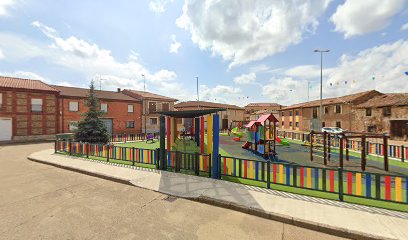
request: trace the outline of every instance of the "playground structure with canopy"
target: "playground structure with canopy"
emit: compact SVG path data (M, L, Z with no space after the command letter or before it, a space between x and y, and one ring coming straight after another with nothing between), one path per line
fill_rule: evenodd
M273 159L276 154L276 146L277 136L276 129L278 121L273 114L266 114L261 116L255 121L251 121L245 126L247 130L246 133L247 140L242 146L242 148L250 150L255 153L262 156L266 159Z
M197 110L175 111L170 111L160 112L160 129L159 140L160 144L159 153L159 169L165 170L167 168L168 160L172 149L177 148L177 146L182 140L184 148L189 142L188 138L194 139L194 142L199 149L199 153L195 154L206 154L211 157L208 162L209 168L212 173L212 178L219 178L220 168L218 159L219 151L219 137L220 129L219 125L220 119L218 112L225 111L225 109L213 109L209 110ZM186 129L180 133L177 128L177 118L184 118L193 119L191 129ZM205 134L205 117L207 124L207 134ZM205 139L206 137L207 144L206 146Z

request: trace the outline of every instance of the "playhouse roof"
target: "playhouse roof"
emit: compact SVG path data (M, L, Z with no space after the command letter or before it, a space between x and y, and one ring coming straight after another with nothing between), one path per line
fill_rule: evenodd
M176 111L169 111L157 112L160 114L167 116L179 118L193 118L202 116L206 115L223 111L225 111L227 110L222 108L218 108L216 109L212 109L198 110L194 110Z
M261 124L265 122L267 120L274 122L278 122L278 121L274 116L273 114L264 114L266 115L262 115L256 122L256 123L260 123Z
M245 127L248 128L250 128L257 122L253 120L249 122Z

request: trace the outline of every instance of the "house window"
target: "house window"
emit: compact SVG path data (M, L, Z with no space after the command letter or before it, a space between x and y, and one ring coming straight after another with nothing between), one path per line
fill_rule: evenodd
M367 127L367 131L371 133L375 133L376 131L376 126L374 125L370 125Z
M315 106L313 109L313 118L317 118L317 109Z
M128 113L133 113L134 111L134 105L132 104L128 104Z
M297 109L295 112L296 117L297 116L299 116L299 111Z
M78 126L78 122L76 121L71 121L70 123L69 121L68 127L70 132L77 130Z
M341 122L336 122L336 127L341 128Z
M71 102L70 100L69 105L69 111L73 112L77 112L79 107L79 106L78 102Z
M283 110L281 113L281 116L285 116L285 112Z
M134 128L135 126L135 121L126 121L126 128Z
M157 125L157 118L149 118L149 124L152 125Z
M108 110L108 104L106 103L101 103L101 111L106 113Z
M370 108L366 108L366 116L372 116L372 109Z
M391 116L391 107L384 107L383 110L383 116Z
M284 126L284 122L282 120L281 125Z
M324 108L324 113L327 114L329 113L329 107L327 106L325 107Z
M289 126L292 126L293 125L292 122L289 122Z
M325 127L325 122L322 122L322 127Z
M293 115L293 111L289 111L289 116L292 116Z
M337 113L341 113L341 105L336 105L335 108L335 112Z
M31 100L31 111L34 112L42 112L42 109L43 103L42 99L38 99L34 98L32 99Z
M299 122L296 122L295 125L297 127L299 127Z
M162 111L169 111L169 103L162 103Z
M156 102L149 102L149 109L148 107L149 111L149 114L152 114L156 112L157 111L156 108Z

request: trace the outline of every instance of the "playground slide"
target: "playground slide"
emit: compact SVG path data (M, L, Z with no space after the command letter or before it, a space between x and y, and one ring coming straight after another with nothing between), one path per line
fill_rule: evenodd
M242 148L247 149L248 149L251 144L249 141L246 141L242 146Z
M289 146L290 145L288 141L284 139L283 140L278 137L276 137L276 141L281 144L287 146Z

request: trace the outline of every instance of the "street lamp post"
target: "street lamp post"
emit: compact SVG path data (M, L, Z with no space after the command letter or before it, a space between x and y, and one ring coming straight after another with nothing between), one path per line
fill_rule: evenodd
M331 50L323 50L317 49L313 51L315 52L319 52L321 56L320 61L321 59L321 65L320 63L321 68L320 75L320 105L319 122L318 126L320 129L322 128L323 112L322 98L323 86L323 82L322 78L323 74L322 75L323 58L323 53L326 53L330 51Z
M144 113L144 134L147 134L147 112L146 108L147 102L143 97ZM144 74L140 75L143 77L144 83L144 93L146 93L146 85L145 81L146 82L145 76Z
M198 111L200 109L199 96L199 82L198 77L194 77L196 78L196 85L197 93L197 97Z

